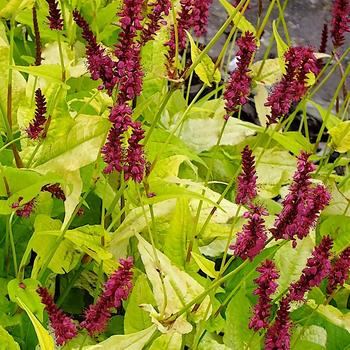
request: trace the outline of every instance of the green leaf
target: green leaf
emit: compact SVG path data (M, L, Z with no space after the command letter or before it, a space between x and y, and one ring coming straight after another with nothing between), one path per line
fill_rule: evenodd
M238 10L237 13L234 18L233 22L237 27L239 29L244 33L244 32L248 31L256 35L256 30L253 24L248 21ZM220 0L220 2L224 8L225 8L229 15L232 15L236 9L233 5L226 0Z
M235 349L248 349L253 350L255 349L260 350L260 342L258 334L248 328L249 321L252 314L252 307L246 295L245 288L241 287L235 296L231 300L226 309L226 322L224 336L224 344L230 348Z
M20 346L19 345L7 331L1 326L0 327L0 350L20 350Z
M262 151L263 152L262 156L257 166L257 171L259 191L260 196L264 198L272 198L279 194L280 194L281 187L289 182L295 170L296 164L295 158L286 151L275 148L271 149L256 148L256 157L259 158Z
M278 57L280 66L283 73L285 72L285 60L284 55L287 50L288 50L288 46L283 40L279 34L277 30L276 23L276 21L273 21L272 25L273 29L273 33L277 44Z
M163 334L155 340L152 344L150 348L150 350L181 350L182 348L182 336L180 333L174 332L170 332L172 333Z
M341 122L341 121L338 117L331 113L328 113L327 110L320 105L311 100L308 100L307 102L317 109L320 115L328 130L333 128L334 127L338 126Z
M61 66L57 64L44 64L46 65L34 66L13 66L12 68L15 70L29 74L33 75L33 76L45 78L48 81L53 81L57 83L63 84L61 78L62 80L62 73Z
M288 243L281 247L276 253L274 259L277 267L280 272L280 277L278 281L279 286L278 289L281 292L285 291L289 286L291 282L298 280L302 272L302 269L305 267L307 259L310 257L312 250L314 246L314 243L310 236L308 236L302 240L297 240L297 248L292 248L291 244Z
M69 123L63 125L63 127L59 124L61 121L57 119L57 124L53 126L53 132L50 125L50 130L48 135L44 142L34 163L36 169L42 172L53 171L55 170L59 172L68 171L75 171L95 161L96 161L110 125L108 121L98 116L84 115L80 115L75 120L71 119ZM54 120L51 122L54 124Z
M17 279L13 279L7 284L8 292L11 301L16 302L18 301L18 298L25 304L27 308L41 320L43 319L43 313L44 307L39 296L36 291L39 285L39 281L32 279L24 279L22 282Z
M350 148L350 121L341 121L338 125L333 127L329 130L329 134L330 134L332 138L330 144L331 147L335 150L341 153L349 152Z
M8 19L12 17L14 17L21 11L27 8L32 8L34 1L35 0L9 0L5 6L1 9L0 13L0 17L6 18Z
M152 323L149 314L139 306L144 303L154 304L154 298L146 276L147 275L142 274L137 278L131 294L128 300L124 321L124 328L125 334L128 334L140 331L152 325Z
M314 300L308 300L307 305L314 310L321 317L325 319L333 324L350 332L350 311L345 314L338 309L331 305L317 305Z
M206 85L210 86L213 81L217 83L221 81L221 74L218 68L215 68L215 65L211 59L208 55L204 55L198 65L195 67L195 71L198 76ZM195 43L190 33L186 31L190 41L191 47L191 56L192 62L195 62L198 58L201 52Z
M303 350L307 348L309 350L326 350L327 338L327 331L322 327L315 325L307 326L302 327L298 326L293 329L293 335L291 339L291 344L296 344L291 348L294 350Z
M202 105L199 106L208 106L208 111L199 118L197 113L192 119L189 115L188 118L183 124L180 137L186 144L198 153L207 150L209 150L216 145L225 120L223 118L225 114L224 101L220 99L221 100L209 101ZM229 118L222 136L220 145L236 145L247 139L250 136L255 135L255 132L249 128L236 118Z
M185 269L186 265L187 249L187 242L191 237L192 232L193 228L193 218L191 212L189 208L189 201L184 198L178 198L176 204L176 208L171 220L169 230L165 238L164 245L164 252L167 256L171 257L173 262L179 267Z
M324 219L321 223L319 227L319 231L322 236L326 235L330 235L334 242L334 249L338 254L345 249L350 246L350 217L342 215L332 215L334 216L329 216Z
M198 254L194 252L191 252L191 254L193 258L201 270L209 276L213 278L217 278L218 277L218 273L215 269L215 263L212 261L206 258L202 255Z
M126 335L117 335L113 336L102 342L96 345L88 346L83 347L84 350L109 350L113 349L134 350L142 350L154 334L156 328L153 324L152 326L139 332ZM74 350L78 350L78 347L74 349Z
M19 306L24 310L25 310L33 325L38 339L41 350L54 350L55 346L53 338L50 336L48 332L42 325L32 312L22 300L18 297L17 296L16 300Z
M137 237L139 241L138 246L142 261L145 267L147 276L153 287L153 293L159 310L164 310L163 317L169 316L179 311L182 307L204 291L203 287L189 275L171 263L170 259L158 250L156 250L157 260L155 258L154 251L151 245L139 235ZM192 312L191 316L195 322L202 321L207 314L207 309L211 300L207 295L196 310ZM186 327L183 333L188 333L188 328L185 324L181 326L181 334L183 329L182 327ZM175 325L169 325L170 329L164 326L163 332L171 331L171 327ZM160 276L162 274L163 282ZM166 293L166 299L164 296ZM177 330L180 332L180 328Z
M268 59L264 61L260 61L256 62L251 65L252 74L255 80L260 82L266 85L270 86L276 83L281 80L282 76L282 72L281 68L279 64L279 57L274 59Z

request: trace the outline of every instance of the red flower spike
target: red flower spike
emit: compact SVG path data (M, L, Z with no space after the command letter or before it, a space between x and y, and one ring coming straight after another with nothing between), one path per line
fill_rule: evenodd
M47 289L42 287L38 287L37 292L41 298L41 302L45 305L45 309L48 313L50 324L53 329L55 334L55 338L57 345L64 345L68 341L73 338L77 335L77 331L76 327L71 318L66 315L57 307Z

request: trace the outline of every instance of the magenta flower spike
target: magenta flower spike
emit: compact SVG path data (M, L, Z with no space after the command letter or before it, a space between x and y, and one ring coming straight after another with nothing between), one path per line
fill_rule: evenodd
M350 32L350 0L334 0L333 3L332 13L331 28L331 32L332 42L335 48L341 47L345 41L345 36L346 32Z
M328 25L326 22L323 27L322 33L321 36L321 41L319 51L321 53L325 53L327 49L328 35Z
M48 313L50 324L54 331L56 343L58 345L64 345L68 341L73 338L77 335L77 331L76 327L71 318L66 315L57 307L47 289L42 287L37 288L37 292L41 298L41 302L45 305L45 309Z
M255 158L252 153L252 151L247 144L241 153L242 157L242 170L241 174L237 177L237 185L236 204L243 204L243 205L251 203L254 198L256 197L257 193L257 187L256 183L257 177L255 167Z
M276 318L274 322L268 329L265 338L265 350L290 350L291 327L292 325L289 314L290 310L290 301L285 296L281 301L278 309Z
M45 115L47 111L46 104L46 99L44 95L42 93L40 88L38 88L35 92L35 102L36 106L35 115L33 121L31 122L26 130L26 132L29 138L33 140L37 140L40 136L43 136L44 127L47 120Z
M267 211L262 207L250 205L250 210L244 214L244 217L249 219L248 223L243 226L242 232L238 233L237 236L236 242L229 247L234 251L235 256L239 256L244 260L248 258L252 261L256 255L257 255L262 251L265 246L267 238L266 229L264 225L265 220L261 217L268 215Z
M22 217L27 218L30 216L34 209L36 203L36 199L34 198L27 202L23 204L20 204L21 200L22 202L23 197L19 197L17 202L15 202L10 206L14 209L17 209L16 212L15 212L18 217Z
M148 41L152 40L161 27L161 25L166 25L166 21L165 21L164 17L169 15L170 10L171 6L171 0L166 0L158 1L154 0L154 2L150 4L151 8L151 12L147 16L147 22L142 30L141 37L141 42L144 46Z
M269 324L269 318L271 314L272 300L270 296L276 291L278 285L275 281L280 277L276 269L274 262L270 260L266 260L255 270L260 273L260 276L254 280L258 287L253 293L259 297L258 302L255 306L253 311L253 315L251 319L248 327L257 331L263 328L267 328Z
M61 16L61 12L58 6L58 2L55 0L46 0L47 4L48 2L49 10L49 15L47 18L49 21L50 25L50 29L55 30L62 30L63 28L63 20Z
M196 36L199 37L203 36L207 31L208 20L209 14L209 10L213 0L193 0L193 17L192 21L193 21L192 25Z
M270 229L275 239L285 239L292 240L295 247L297 238L301 239L307 236L310 230L315 224L321 211L329 204L330 198L330 194L323 185L312 186L311 179L311 172L315 170L315 166L308 159L310 155L302 151L298 158L297 170L293 176L293 181L289 189L289 192L282 202L283 206L282 210L278 215L275 221L274 228Z
M308 73L313 73L317 75L319 71L316 58L313 52L310 48L298 47L291 47L285 54L286 68L286 72L283 76L282 80L275 86L272 92L269 96L265 105L271 107L271 115L268 116L269 124L277 123L279 118L283 118L289 111L293 102L298 102L304 96L307 91L307 87L306 82Z
M124 0L121 12L119 13L121 30L116 47L114 52L118 60L115 66L115 70L118 81L118 103L121 105L128 101L132 101L137 96L141 93L142 85L143 71L141 65L141 55L140 57L141 44L136 39L137 33L143 29L141 22L143 18L142 15L142 10L143 0Z
M237 40L237 44L239 49L237 53L238 58L237 67L231 74L224 92L225 108L227 114L225 118L229 118L229 115L238 111L239 107L247 103L250 92L251 78L249 74L249 66L253 56L257 48L256 40L253 34L249 32L245 32L240 39Z
M334 261L332 265L331 270L328 276L327 293L330 296L339 286L343 286L346 280L348 279L350 270L350 247L349 247L342 251L338 258Z
M132 282L133 274L131 270L133 267L133 259L130 257L125 260L121 258L119 268L113 273L105 284L104 289L102 293L95 304L89 306L85 313L85 318L81 325L81 327L86 329L91 336L95 335L104 331L111 316L111 309L120 307L123 300L127 299L133 287Z
M106 89L109 95L111 95L114 88L117 83L117 77L115 76L114 69L116 63L108 56L103 48L97 43L96 38L90 28L88 23L81 15L77 10L73 10L73 16L74 20L77 24L82 30L82 37L87 41L86 49L86 53L88 65L88 68L91 74L91 78L94 80L102 79L102 84L98 89Z
M302 274L300 278L297 282L291 284L289 291L289 299L295 301L300 301L304 300L305 294L313 288L320 285L323 279L327 277L331 269L331 265L330 260L331 250L333 243L332 239L328 236L324 236L322 240L318 246L314 250L311 257L307 261L306 267L303 269Z

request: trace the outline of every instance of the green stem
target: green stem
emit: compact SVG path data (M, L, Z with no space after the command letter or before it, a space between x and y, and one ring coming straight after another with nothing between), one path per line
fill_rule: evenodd
M12 228L12 221L15 214L15 212L13 212L10 217L9 220L8 227L9 237L11 248L13 260L15 275L17 275L18 271L18 266L16 252L15 245Z
M25 139L28 137L25 135L23 136L22 136L12 140L6 144L2 147L0 149L0 153L6 149L8 148L8 146L12 145L14 143L23 139Z
M57 31L57 40L59 51L60 61L62 73L62 82L65 82L66 80L66 72L65 68L63 52L62 48L61 37L60 31Z
M88 335L88 334L87 332L84 336L84 337L79 347L79 350L82 350L87 339Z

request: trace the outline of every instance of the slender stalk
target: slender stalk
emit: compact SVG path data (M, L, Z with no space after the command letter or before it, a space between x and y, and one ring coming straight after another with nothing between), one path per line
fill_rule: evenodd
M60 62L61 66L62 76L62 82L65 82L66 80L66 72L65 68L63 52L62 47L61 39L61 35L59 31L57 31L57 40L59 51Z
M18 271L18 266L16 252L15 245L12 228L12 221L15 214L15 212L13 212L10 216L8 225L8 229L9 237L11 248L13 261L15 274L16 276Z

